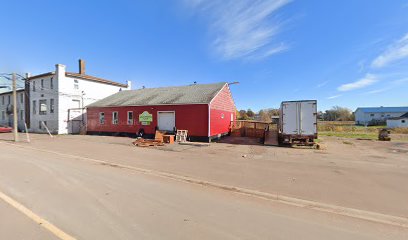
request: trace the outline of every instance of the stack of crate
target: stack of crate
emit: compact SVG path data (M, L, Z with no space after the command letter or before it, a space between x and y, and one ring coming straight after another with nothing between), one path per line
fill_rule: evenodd
M186 142L187 140L188 130L177 130L176 137L176 142Z

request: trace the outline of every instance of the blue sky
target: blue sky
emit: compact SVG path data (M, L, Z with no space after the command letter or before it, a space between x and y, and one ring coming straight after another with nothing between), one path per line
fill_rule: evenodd
M68 71L77 71L77 59L82 58L87 61L87 73L120 82L131 80L134 88L190 84L195 81L201 83L237 81L241 84L231 86L237 108L258 110L263 108L278 107L282 100L318 99L321 111L336 105L348 107L353 110L359 106L408 106L408 0L379 1L363 0L333 1L303 0L211 0L79 1L1 1L0 28L0 72L29 72L36 74L54 70L54 64L59 63L67 65Z

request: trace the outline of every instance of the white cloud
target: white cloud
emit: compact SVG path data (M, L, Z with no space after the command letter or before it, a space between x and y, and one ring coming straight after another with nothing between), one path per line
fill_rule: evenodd
M389 88L376 89L376 90L369 91L365 94L374 94L384 92L389 90L392 88L387 87Z
M396 42L390 46L389 45L388 49L376 58L373 61L371 65L375 68L380 68L384 67L393 62L404 59L404 58L408 58L408 32L404 37L400 39Z
M349 91L366 87L371 85L378 81L377 77L375 75L371 74L365 74L367 75L363 78L357 81L350 83L344 84L338 87L337 90L340 91Z
M322 82L316 85L316 88L320 88L328 84L329 83L328 79L327 81Z
M336 95L328 97L327 99L333 99L343 96L340 94L338 95Z
M211 22L210 27L210 31L215 37L213 46L217 53L227 60L241 58L254 58L256 59L265 58L288 49L287 44L281 44L277 46L274 42L281 26L280 22L272 21L271 17L281 8L290 2L290 0L194 0L187 1L189 6L203 14Z
M392 81L392 84L397 85L404 84L402 83L407 83L408 82L408 78L402 78L404 79L400 79Z

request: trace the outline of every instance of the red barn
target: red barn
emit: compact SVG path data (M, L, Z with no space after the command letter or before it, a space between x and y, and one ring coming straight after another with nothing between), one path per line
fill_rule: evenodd
M188 135L191 141L209 141L212 139L221 137L229 132L230 122L236 118L236 108L229 87L228 83L216 83L212 84L195 84L187 86L155 88L148 88L136 90L128 90L119 92L87 106L87 130L88 134L108 134L134 135L141 131L149 137L153 137L156 129L160 130L173 131L177 129L184 130L188 130Z

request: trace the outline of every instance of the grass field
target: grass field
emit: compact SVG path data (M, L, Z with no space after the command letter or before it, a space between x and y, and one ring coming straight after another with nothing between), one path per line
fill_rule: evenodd
M322 121L318 123L318 131L320 136L333 136L347 138L375 139L379 138L378 137L378 130L387 127L385 126L367 126L369 127L362 126L358 126L354 125L354 122L350 121L342 121L324 122ZM394 129L391 129L391 138L393 134L397 134L399 140L408 140L408 128L398 128Z

